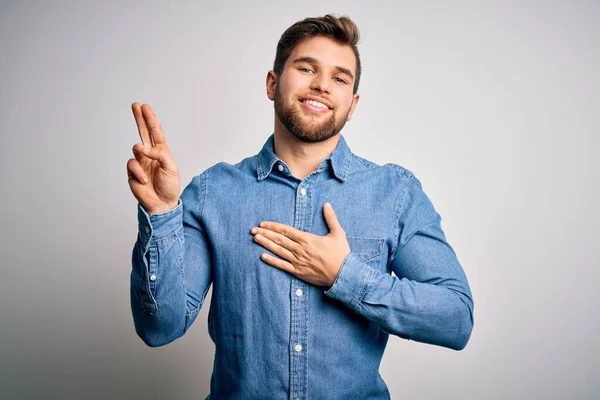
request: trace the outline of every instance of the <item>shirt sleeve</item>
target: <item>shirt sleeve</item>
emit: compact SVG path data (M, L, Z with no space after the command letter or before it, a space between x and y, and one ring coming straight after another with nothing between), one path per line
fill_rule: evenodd
M182 336L195 320L211 283L211 258L207 239L201 217L205 193L205 175L199 175L185 188L176 207L164 213L149 215L142 206L138 203L138 236L132 252L132 270L130 276L130 301L135 329L140 338L149 346L155 347L164 345Z
M460 350L466 346L473 328L473 300L467 279L454 251L447 241L441 226L441 218L422 189L420 181L412 174L407 174L399 208L397 227L397 245L388 263L388 268L394 275L371 267L363 262L356 254L350 253L344 261L333 286L324 293L342 302L355 312L376 323L385 331L400 337Z

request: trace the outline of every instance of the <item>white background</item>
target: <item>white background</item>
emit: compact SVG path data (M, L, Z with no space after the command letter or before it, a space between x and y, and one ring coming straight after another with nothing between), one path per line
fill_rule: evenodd
M0 3L0 246L0 398L80 399L133 398L202 399L208 394L214 347L207 334L207 303L192 329L175 343L156 349L147 348L135 334L129 306L130 253L137 234L136 203L127 184L126 164L138 136L129 105L135 100L153 105L182 173L182 189L195 176L219 161L234 163L258 152L273 128L273 106L265 94L265 74L271 68L278 38L289 25L305 17L336 13L352 16L361 30L362 76L357 114L342 132L354 153L379 163L394 162L414 171L442 217L442 225L467 274L475 299L475 326L469 345L460 352L391 337L380 370L395 399L485 399L598 398L600 387L598 295L600 219L598 139L600 124L600 4L596 1L407 1L199 2L80 2L4 1Z

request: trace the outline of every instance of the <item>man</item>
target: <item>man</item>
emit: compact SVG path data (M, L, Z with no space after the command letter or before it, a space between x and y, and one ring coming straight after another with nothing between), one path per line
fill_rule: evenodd
M132 104L142 143L134 145L134 156L127 164L130 188L138 201L139 235L132 254L131 303L136 332L148 346L162 346L182 336L195 320L212 283L212 295L208 325L216 350L210 397L217 399L299 398L332 399L389 399L388 389L377 371L389 334L459 350L467 344L473 325L473 303L467 279L441 228L440 218L413 173L393 163L379 166L352 153L340 132L353 115L359 98L357 91L361 72L356 25L349 18L329 16L301 20L285 31L279 41L273 70L267 73L266 91L275 108L274 131L258 154L233 165L219 163L195 177L179 197L180 181L177 166L167 146L162 128L149 105Z

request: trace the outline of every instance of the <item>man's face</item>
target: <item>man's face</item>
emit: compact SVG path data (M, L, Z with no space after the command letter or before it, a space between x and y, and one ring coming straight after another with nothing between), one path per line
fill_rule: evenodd
M281 75L277 78L271 70L267 78L267 87L270 97L274 102L275 114L283 126L298 139L307 142L319 142L337 135L351 117L359 97L353 94L356 60L355 56L351 48L324 37L315 37L303 41L294 49L287 60Z

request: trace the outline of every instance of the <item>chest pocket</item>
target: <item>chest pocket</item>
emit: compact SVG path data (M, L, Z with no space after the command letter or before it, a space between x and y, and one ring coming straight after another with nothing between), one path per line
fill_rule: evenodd
M384 239L378 238L354 236L346 236L352 253L356 255L364 262L375 268L379 266L384 247Z

